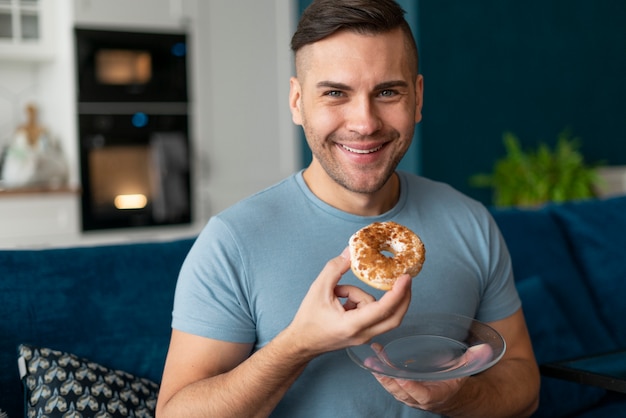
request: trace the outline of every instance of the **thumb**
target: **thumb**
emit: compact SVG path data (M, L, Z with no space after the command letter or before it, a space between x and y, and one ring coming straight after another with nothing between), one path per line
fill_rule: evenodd
M346 246L340 255L340 257L342 257L350 261L351 257L350 256L350 250L348 246Z

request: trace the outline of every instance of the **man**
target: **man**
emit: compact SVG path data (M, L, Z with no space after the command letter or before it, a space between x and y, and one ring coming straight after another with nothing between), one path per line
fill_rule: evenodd
M394 170L409 147L415 124L421 120L423 78L418 73L417 49L400 7L391 0L317 0L306 10L292 41L296 62L296 77L291 79L290 105L294 122L303 126L313 157L310 167L212 217L190 252L180 274L173 315L173 331L157 408L158 417L364 417L477 416L528 416L537 406L539 375L513 281L509 256L496 226L484 207L445 185ZM372 374L353 363L344 351L431 312L448 312L470 316L489 323L505 337L508 351L496 365L475 376L435 382L406 381ZM413 279L400 275L392 290L385 293L364 287L349 271L350 263L345 247L351 234L373 221L394 220L418 233L426 246L426 260L422 272Z

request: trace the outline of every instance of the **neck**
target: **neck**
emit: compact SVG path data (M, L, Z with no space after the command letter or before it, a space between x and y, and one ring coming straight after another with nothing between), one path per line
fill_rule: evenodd
M371 193L358 193L347 189L330 178L322 168L312 163L303 173L303 177L310 190L320 199L326 203L336 208L345 212L360 216L376 216L384 213L390 210L395 206L399 199L400 193L400 184L398 176L395 172L382 187L382 188L375 192Z

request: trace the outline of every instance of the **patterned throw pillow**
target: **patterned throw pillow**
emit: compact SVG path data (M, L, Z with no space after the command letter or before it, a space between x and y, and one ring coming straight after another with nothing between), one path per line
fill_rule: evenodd
M19 358L18 363L26 397L26 417L32 417L97 418L138 417L143 418L154 417L158 389L158 385L150 380L138 377L120 370L113 370L70 353L23 344L19 346Z

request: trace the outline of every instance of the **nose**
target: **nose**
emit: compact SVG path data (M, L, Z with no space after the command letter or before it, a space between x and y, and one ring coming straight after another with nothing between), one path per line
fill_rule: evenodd
M350 104L347 108L346 120L347 122L347 129L362 136L372 135L382 127L382 122L378 114L377 108L370 97L353 97Z

